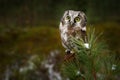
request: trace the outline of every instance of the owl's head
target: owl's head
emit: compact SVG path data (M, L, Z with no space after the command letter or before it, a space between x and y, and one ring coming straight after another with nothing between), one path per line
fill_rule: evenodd
M85 13L84 13L81 11L68 10L66 11L65 11L61 20L63 26L72 27L78 27L84 30L86 30L86 24L87 22Z

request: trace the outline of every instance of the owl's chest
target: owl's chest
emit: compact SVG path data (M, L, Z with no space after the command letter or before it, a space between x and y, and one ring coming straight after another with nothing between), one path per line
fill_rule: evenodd
M76 38L80 38L80 30L75 28L67 28L63 30L61 34L62 40L63 38L66 43L70 38L70 36L72 36Z

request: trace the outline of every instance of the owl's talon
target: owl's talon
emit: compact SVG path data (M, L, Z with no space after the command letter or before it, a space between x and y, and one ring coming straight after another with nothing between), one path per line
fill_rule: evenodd
M71 54L74 54L74 51L70 51Z
M72 53L71 52L71 51L67 49L67 50L64 51L68 54Z

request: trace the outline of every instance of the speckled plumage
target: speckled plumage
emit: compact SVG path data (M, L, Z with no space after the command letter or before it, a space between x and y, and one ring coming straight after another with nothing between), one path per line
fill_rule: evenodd
M68 10L66 11L65 11L62 18L61 19L59 27L61 38L63 47L66 48L67 52L69 51L70 53L71 49L71 46L69 40L70 35L71 35L78 39L83 38L83 40L86 35L86 24L87 22L85 13L81 11ZM86 42L85 39L84 41Z

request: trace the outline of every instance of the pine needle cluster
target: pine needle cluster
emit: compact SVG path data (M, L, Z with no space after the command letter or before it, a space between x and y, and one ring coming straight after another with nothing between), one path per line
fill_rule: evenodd
M97 33L95 32L95 28L92 29L88 29L87 31L88 43L87 42L88 46L89 47L86 47L84 42L83 39L81 39L79 40L73 37L71 37L71 41L74 46L73 50L75 53L75 55L73 59L71 60L67 60L65 61L63 66L62 68L64 76L68 78L70 80L117 80L117 75L116 75L118 71L117 66L118 68L118 65L116 61L115 60L114 55L111 55L110 52L103 39L101 39L101 33Z

